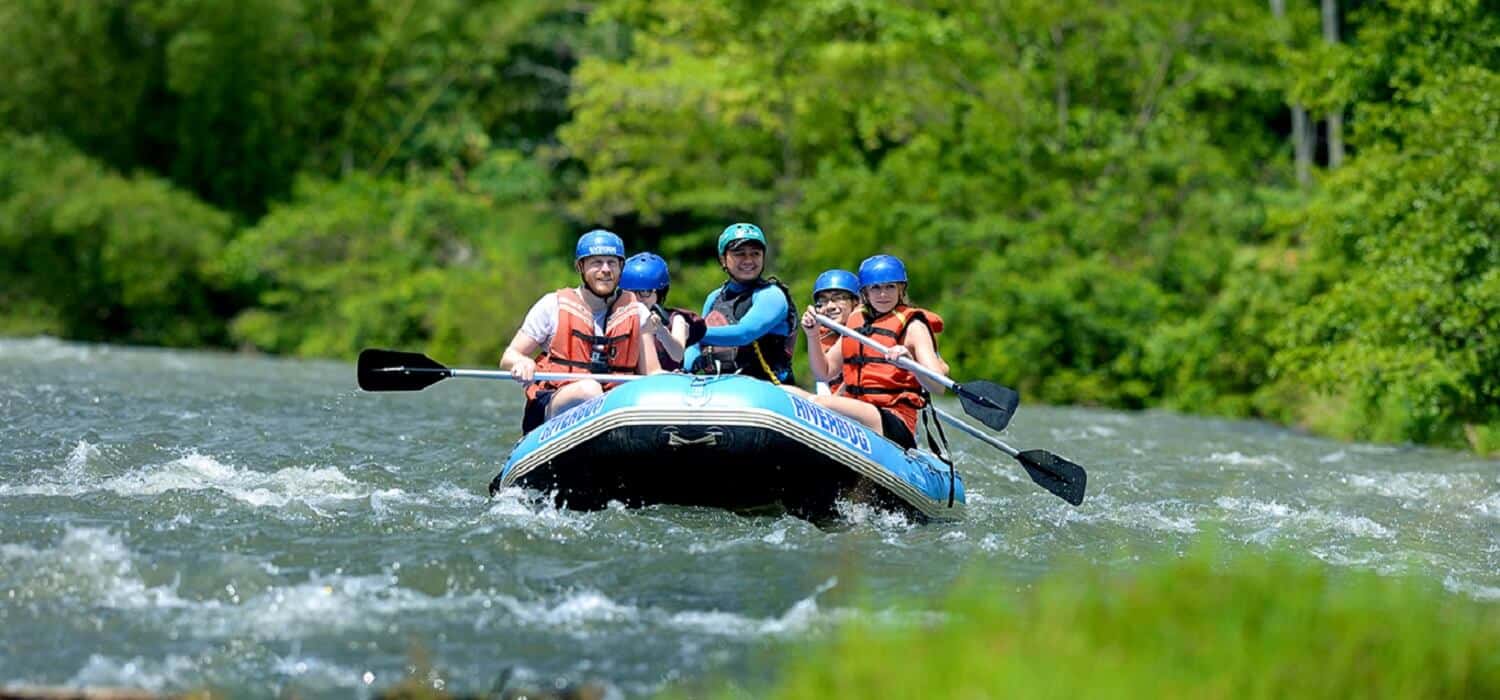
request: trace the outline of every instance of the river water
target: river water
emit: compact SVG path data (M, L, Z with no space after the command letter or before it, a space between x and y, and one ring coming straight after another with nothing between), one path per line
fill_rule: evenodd
M0 684L109 685L169 691L213 686L238 696L369 697L426 659L434 682L456 691L483 691L503 676L530 686L598 679L620 696L646 695L674 681L726 677L752 686L770 677L780 653L855 616L913 626L967 565L997 570L996 590L1017 589L1063 563L1125 568L1146 555L1185 551L1209 531L1233 548L1303 550L1335 565L1429 577L1466 596L1500 600L1500 462L1440 450L1336 443L1257 423L1146 413L1024 406L1004 437L1019 448L1050 448L1090 469L1089 499L1076 509L1031 484L1009 457L963 435L951 435L970 493L969 518L958 524L917 525L896 514L850 505L839 523L821 528L791 517L745 516L692 508L609 509L588 513L552 510L514 491L489 500L485 488L518 435L519 388L502 382L450 379L417 394L365 394L355 388L353 363L297 361L210 353L133 349L30 339L0 342ZM702 487L715 487L710 464Z

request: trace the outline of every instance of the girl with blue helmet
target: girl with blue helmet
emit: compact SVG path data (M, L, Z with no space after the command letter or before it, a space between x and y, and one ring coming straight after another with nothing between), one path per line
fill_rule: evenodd
M880 353L848 337L823 353L809 352L814 379L826 381L838 377L844 382L839 395L813 397L818 404L855 419L903 447L914 449L918 412L927 406L930 392L942 393L944 387L898 366L897 360L904 357L945 376L949 368L938 353L935 336L943 330L942 318L935 313L910 305L906 295L907 275L903 261L891 255L876 255L865 260L858 269L861 306L852 312L846 324L887 347ZM819 330L814 308L809 306L800 321L810 347L816 347Z
M532 381L536 372L579 373L621 373L650 374L660 371L653 335L642 330L651 313L633 294L620 288L620 275L626 256L625 245L618 235L604 230L593 230L580 237L575 247L575 270L580 276L580 285L549 292L533 305L501 358L500 368L511 372L513 378L527 384L522 430L527 432L570 407L601 395L607 389L594 379L538 382Z
M854 273L841 269L829 269L816 278L813 290L813 310L844 325L859 301L859 280ZM822 329L816 346L810 344L809 349L817 347L824 353L839 342L840 336L830 329ZM841 384L841 377L834 377L827 381L816 381L818 395L827 395L836 392Z
M642 252L626 260L621 276L620 287L634 294L652 313L642 330L655 338L659 363L663 370L673 371L683 368L683 356L686 348L701 339L706 329L701 317L686 309L664 307L670 287L670 276L667 262L655 253Z

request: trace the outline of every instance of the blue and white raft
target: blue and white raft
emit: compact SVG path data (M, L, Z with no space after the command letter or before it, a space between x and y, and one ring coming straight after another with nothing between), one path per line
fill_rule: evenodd
M747 513L781 509L815 521L835 516L840 499L904 511L921 521L961 519L966 495L961 477L937 457L920 449L907 451L859 423L763 381L740 376L707 377L662 373L630 382L552 418L522 438L491 485L491 493L515 485L551 494L558 505L585 510L601 508L613 500L631 506L666 504L718 507Z

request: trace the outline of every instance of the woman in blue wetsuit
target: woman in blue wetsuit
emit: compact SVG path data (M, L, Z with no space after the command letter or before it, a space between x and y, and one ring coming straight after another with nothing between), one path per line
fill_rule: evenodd
M737 223L726 228L718 238L717 247L719 260L729 279L705 299L702 314L708 327L701 341L685 353L684 364L699 374L726 374L737 373L768 380L778 384L794 383L792 361L796 338L797 320L790 294L786 286L774 278L762 278L768 241L759 227L748 223Z

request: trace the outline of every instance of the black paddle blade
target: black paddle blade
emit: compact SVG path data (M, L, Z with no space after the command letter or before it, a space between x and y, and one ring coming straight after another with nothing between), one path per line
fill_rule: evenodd
M1035 483L1075 506L1080 505L1085 495L1087 475L1082 467L1045 450L1038 449L1018 453L1017 458Z
M358 384L361 389L367 391L418 391L447 377L451 374L446 367L422 354L372 348L361 351L358 359L357 372Z
M955 385L954 389L958 395L965 412L996 431L1003 431L1011 420L1019 404L1020 398L1017 392L1007 387L984 380L977 380Z

